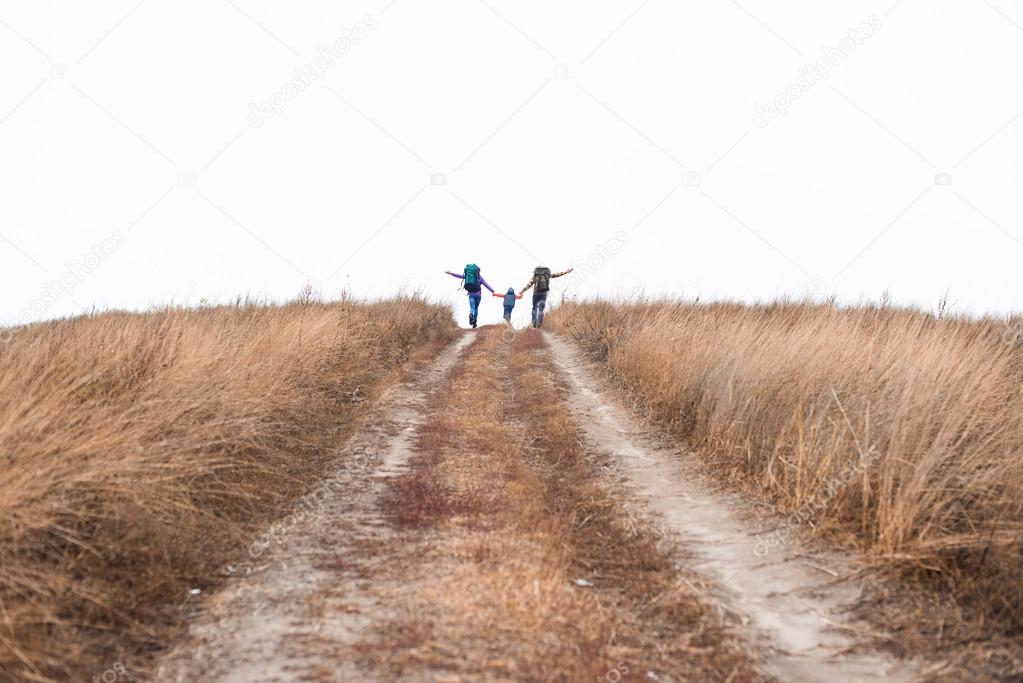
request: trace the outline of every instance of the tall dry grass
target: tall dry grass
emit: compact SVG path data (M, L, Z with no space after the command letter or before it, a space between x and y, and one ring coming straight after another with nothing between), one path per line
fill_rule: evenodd
M794 302L757 306L656 302L634 305L596 302L564 305L552 318L553 328L574 338L594 358L599 359L639 408L693 448L720 476L768 496L788 510L798 510L814 527L859 545L889 566L901 568L939 588L987 635L1018 636L1023 620L1023 350L1018 334L1002 320L939 319L925 313L881 307L842 308Z
M244 552L257 525L303 492L328 463L362 401L371 398L409 362L430 356L456 333L448 310L413 297L373 304L305 302L288 306L239 306L136 314L110 313L19 329L0 348L0 680L87 680L119 663L136 663L178 623L189 588L215 583L219 569Z

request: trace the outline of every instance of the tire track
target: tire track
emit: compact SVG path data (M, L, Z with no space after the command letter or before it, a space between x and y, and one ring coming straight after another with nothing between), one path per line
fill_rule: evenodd
M260 557L261 563L251 573L231 582L213 598L191 628L189 637L164 657L158 666L153 680L163 683L190 683L197 680L231 683L325 680L367 681L366 675L353 660L328 659L330 652L315 646L326 639L336 647L354 646L368 637L373 626L388 616L390 608L380 587L364 580L382 560L379 549L392 533L377 504L387 487L387 480L401 473L412 451L412 438L422 418L431 391L446 377L475 336L467 333L445 350L414 382L398 387L380 402L379 419L366 419L367 428L345 445L339 459L341 466L327 497L319 496L302 507L315 511ZM340 581L345 585L345 609L323 609L321 596Z
M781 552L758 556L750 508L738 498L712 490L677 451L661 448L644 435L646 430L604 390L580 355L563 339L545 333L555 361L571 387L571 409L594 449L612 454L617 468L668 535L675 538L695 557L688 567L710 580L723 607L739 616L750 627L751 641L765 653L764 672L786 682L907 681L915 678L918 668L914 662L899 660L871 649L855 634L865 627L850 622L843 612L858 599L860 592L854 580L840 581ZM834 555L827 562L842 578L853 575L851 560Z

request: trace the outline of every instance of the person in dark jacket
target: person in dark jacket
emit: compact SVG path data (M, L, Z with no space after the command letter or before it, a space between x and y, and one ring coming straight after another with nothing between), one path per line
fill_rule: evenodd
M521 299L523 295L516 295L514 288L509 288L506 294L502 295L494 292L493 296L499 298L503 298L504 312L504 318L507 322L511 322L511 317L516 301Z
M549 293L551 280L572 273L574 268L558 273L552 273L550 268L543 266L538 266L534 271L533 276L524 288L519 293L520 297L531 288L535 287L532 302L532 325L538 328L542 326L547 298Z

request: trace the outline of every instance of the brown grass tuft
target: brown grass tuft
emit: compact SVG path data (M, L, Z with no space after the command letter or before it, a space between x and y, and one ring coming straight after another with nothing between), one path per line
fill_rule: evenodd
M112 313L22 328L0 345L0 577L0 679L41 681L91 678L118 663L138 664L148 650L158 648L178 620L190 588L214 584L224 564L241 556L259 525L304 491L324 469L362 402L375 396L406 363L432 355L455 334L448 310L413 297L381 303L304 304L279 307L238 306L190 310L171 309L144 315Z

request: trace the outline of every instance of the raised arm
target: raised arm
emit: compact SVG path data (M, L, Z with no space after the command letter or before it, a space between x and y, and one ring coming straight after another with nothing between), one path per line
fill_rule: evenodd
M456 273L449 271L445 271L445 273L459 279L464 279L464 275L462 274Z
M531 288L535 285L535 276L533 276L521 291L518 293L520 298Z
M570 268L565 271L559 273L555 273L551 275L551 278L558 278L563 276L569 274L574 271L574 268Z
M493 294L495 294L495 291L486 281L481 275L480 280L481 284L485 287Z

